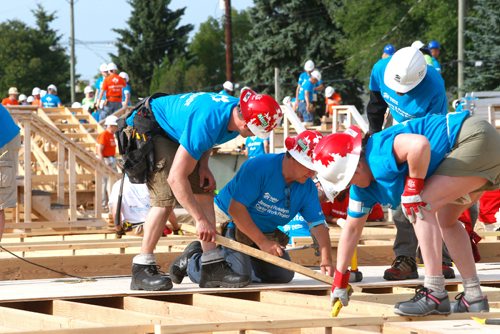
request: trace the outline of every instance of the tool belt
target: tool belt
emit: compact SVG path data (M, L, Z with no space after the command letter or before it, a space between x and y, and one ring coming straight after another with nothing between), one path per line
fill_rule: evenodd
M264 234L268 240L274 241L280 244L281 246L286 247L289 242L289 236L280 230L277 229L270 233L264 233ZM256 248L258 248L256 244L245 234L239 230L234 223L233 224L235 225L234 230L235 228L235 240L246 245ZM222 230L222 235L225 235L225 230L226 232L228 222L222 224L221 228Z
M115 134L117 140L119 153L122 155L120 166L127 175L131 183L141 184L147 182L147 175L154 170L155 163L154 152L153 138L158 135L166 135L164 131L157 122L151 109L150 102L156 98L168 95L163 93L157 93L144 99L137 104L117 121L118 125L118 130ZM126 125L126 119L130 117L135 110L137 112L134 118L134 127Z

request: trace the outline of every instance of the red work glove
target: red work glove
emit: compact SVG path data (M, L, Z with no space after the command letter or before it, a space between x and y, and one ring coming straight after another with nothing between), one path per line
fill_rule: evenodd
M423 219L423 216L421 210L425 208L427 210L431 209L429 205L423 201L420 195L423 189L425 180L423 179L407 177L405 182L405 186L404 191L401 197L401 203L404 215L408 218L411 223L416 223L416 217Z
M331 302L333 306L337 300L340 300L343 306L347 306L349 301L349 297L352 293L352 289L349 286L350 271L347 270L344 274L340 273L336 268L334 274L334 279L331 292Z

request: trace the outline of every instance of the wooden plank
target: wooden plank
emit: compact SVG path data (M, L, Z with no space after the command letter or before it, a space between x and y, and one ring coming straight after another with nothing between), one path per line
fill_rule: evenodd
M95 215L96 217L100 217L102 213L102 186L103 184L102 175L97 169L95 172L95 183L94 190L95 188L94 201L94 205ZM112 180L108 180L109 183Z
M106 227L107 223L102 219L84 219L86 220L66 221L62 221L40 222L34 222L22 224L14 223L5 223L5 229L33 229L56 228L65 228L69 229L73 228L90 227Z
M128 326L115 326L97 327L89 328L67 329L63 329L45 330L39 333L48 334L135 334L154 333L156 325L132 325ZM25 331L17 332L19 331L11 332L2 332L2 334L33 334L33 331ZM160 327L157 328L160 330Z
M69 149L68 152L69 153L68 158L69 178L68 176L69 184L69 219L72 221L76 221L77 217L77 210L76 187L76 159L75 152L71 149Z
M446 334L450 333L459 334L467 334L471 333L478 334L485 334L500 333L500 326L492 325L481 325L473 320L467 319L469 320L452 320L430 321L401 322L399 323L388 323L384 324L382 333L387 334Z
M65 182L64 184L65 177L63 176L67 173L65 173L65 149L63 144L58 142L57 147L57 171L58 171L56 188L57 194L57 202L61 204L64 204L65 200L65 193L64 188Z
M31 214L32 210L31 199L32 194L31 171L31 154L26 154L26 152L31 152L31 124L29 120L22 123L24 132L24 143L23 147L24 151L24 200L23 204L24 208L24 222L31 222Z

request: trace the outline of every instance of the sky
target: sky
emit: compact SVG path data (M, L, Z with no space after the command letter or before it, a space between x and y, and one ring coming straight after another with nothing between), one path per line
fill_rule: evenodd
M110 61L109 53L115 53L116 49L112 44L119 36L111 30L115 28L127 28L127 21L131 14L131 8L126 0L74 0L76 74L80 75L80 79L93 81L94 76L98 73L98 68L101 63ZM36 22L31 12L39 2L49 13L56 12L57 17L50 26L62 36L61 43L67 50L69 55L70 21L70 0L0 0L2 7L0 11L0 22L16 19L24 22L33 28ZM195 27L190 37L198 30L199 24L205 21L209 16L220 18L224 12L220 7L220 0L172 0L169 7L173 10L186 7L185 13L181 21L181 25L192 23ZM231 4L234 9L241 10L252 6L254 0L232 0Z

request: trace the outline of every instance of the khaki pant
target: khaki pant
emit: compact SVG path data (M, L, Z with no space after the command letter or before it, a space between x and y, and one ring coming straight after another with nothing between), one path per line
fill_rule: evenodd
M18 153L20 145L20 136L18 135L0 149L0 210L7 208L15 207L17 202L17 185L16 180L18 165Z

